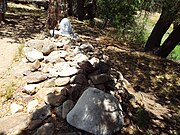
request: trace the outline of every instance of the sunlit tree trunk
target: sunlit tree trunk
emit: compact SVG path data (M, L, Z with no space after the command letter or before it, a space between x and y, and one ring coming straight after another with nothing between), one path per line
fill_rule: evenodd
M176 26L176 27L173 31L165 41L161 47L160 48L158 52L157 51L157 55L161 57L166 58L176 46L179 42L180 44L180 25Z
M152 51L160 47L161 41L164 35L169 28L173 21L174 21L176 13L172 14L169 12L164 8L163 9L163 10L161 14L159 19L156 24L147 41L145 47L145 51Z
M159 19L156 24L147 41L145 47L145 51L148 52L146 51L157 52L159 50L161 43L161 41L164 35L169 28L170 26L176 18L179 12L180 1L175 1L177 0L167 1L169 0L165 1L162 9L162 12ZM169 45L172 46L174 45ZM165 51L164 48L163 50ZM170 48L169 50L171 50Z

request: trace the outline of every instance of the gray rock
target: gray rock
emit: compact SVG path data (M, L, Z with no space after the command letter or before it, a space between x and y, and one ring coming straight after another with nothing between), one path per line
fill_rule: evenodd
M122 128L123 124L123 117L121 105L119 104L118 100L111 95L104 92L95 88L88 88L82 95L72 110L68 113L67 118L67 122L71 125L79 129L81 129L94 134L97 135L110 135L117 131L118 131Z
M88 57L85 55L81 53L77 54L74 58L74 61L78 62L87 61L88 61Z
M57 45L54 43L48 40L47 41L46 39L47 43L43 45L43 47L41 51L44 55L48 55L52 52L57 50Z
M59 132L59 133L56 134L59 135L80 135L76 132L69 132L63 133Z
M99 75L94 75L90 76L90 78L94 84L100 84L105 83L112 80L110 76L106 74L97 74Z
M81 74L78 74L74 76L70 79L70 83L76 84L87 85L88 83L87 79L86 79L85 75Z
M31 95L36 93L37 91L38 86L39 88L39 84L29 84L23 87L23 92L24 92Z
M36 49L39 51L41 51L44 44L44 40L40 40L36 39L37 40L31 39L33 40L30 40L24 44L26 45L24 46Z
M41 125L43 121L41 120L31 120L28 126L28 130L33 130L40 126Z
M39 60L36 60L35 62L30 65L30 69L31 71L35 71L39 69L41 65Z
M54 127L53 123L46 123L40 127L33 135L53 135L54 133Z
M36 97L41 100L45 100L43 99L50 93L54 93L55 89L54 91L54 88L43 88L39 89L39 91L35 94L35 98Z
M41 83L41 87L46 88L54 87L55 86L55 82L56 78L50 78L52 79L45 80L45 81Z
M25 77L25 78L28 84L29 83L37 83L43 81L47 79L47 74L44 74L40 72L34 72L29 74Z
M93 66L99 63L100 60L98 58L94 57L89 60L89 61Z
M80 44L80 48L79 46L80 50L86 51L84 52L89 52L94 50L94 47L89 43L85 43L81 45Z
M63 104L64 102L65 100L66 102L67 97L63 95L59 94L61 95L56 95L53 93L49 93L46 97L45 95L44 102L45 100L46 104L50 104L52 106L59 106Z
M74 102L72 100L68 100L63 103L62 117L64 119L65 119L68 113L74 106Z
M61 106L55 107L55 113L57 117L62 118L63 106L64 105L59 105Z
M63 62L64 61L63 56L64 58L67 54L67 52L63 51L54 51L50 53L45 59L46 62L54 63Z
M28 114L24 113L17 113L15 114L10 116L6 116L2 118L0 118L0 133L9 134L13 135L21 133L28 125Z
M59 76L64 77L73 75L77 73L78 71L79 70L75 67L69 67L62 69L59 73L58 72Z
M55 81L55 85L58 86L62 86L68 84L70 80L70 77L64 77L62 78L57 78Z
M31 119L34 120L44 120L51 115L51 106L50 105L46 105L41 108L34 111L31 115Z
M53 64L51 63L46 63L48 64L42 63L41 71L44 73L48 73L49 72L49 68L53 68Z
M14 114L23 110L23 106L15 103L13 102L10 107L11 113Z
M31 62L33 62L37 60L43 60L44 58L43 53L38 51L35 49L33 49L33 50L26 53L25 54L26 58Z
M38 100L36 99L31 101L30 101L27 106L27 111L28 113L34 110L38 105Z
M86 73L90 73L94 71L94 68L92 64L88 61L81 61L83 62L78 62L78 64L81 70L82 68Z

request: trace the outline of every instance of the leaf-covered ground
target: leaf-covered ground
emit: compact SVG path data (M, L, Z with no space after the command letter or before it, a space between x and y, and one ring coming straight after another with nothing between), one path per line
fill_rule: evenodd
M127 91L137 98L136 103L138 106L134 105L128 98L122 106L125 113L125 124L122 130L122 134L149 134L147 135L156 134L173 134L177 135L180 134L180 68L180 64L166 59L162 59L152 55L143 52L143 47L135 44L128 44L113 38L113 31L109 29L102 30L95 27L91 27L88 23L78 21L75 19L71 18L72 24L75 32L84 40L90 42L94 46L101 49L103 54L109 56L109 62L111 66L122 73L129 83L127 83ZM24 6L11 3L9 5L9 9L6 15L8 22L0 27L0 34L2 39L6 37L14 39L17 43L22 43L27 40L38 36L43 38L47 31L46 26L46 21L47 15L45 11L29 6Z

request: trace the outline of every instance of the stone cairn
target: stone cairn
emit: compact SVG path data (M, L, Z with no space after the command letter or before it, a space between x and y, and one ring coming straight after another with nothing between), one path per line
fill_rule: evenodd
M101 50L99 50L89 43L81 40L82 39L74 39L67 37L60 36L57 38L47 38L42 40L34 39L25 43L24 51L25 57L15 66L12 69L15 76L23 81L22 86L16 90L13 96L14 102L10 105L11 115L1 118L0 121L0 133L9 134L20 134L47 135L86 135L90 134L101 135L110 135L120 130L123 126L124 121L122 109L120 103L120 98L116 98L115 93L122 89L122 84L118 82L123 82L124 79L121 73L112 68L107 64L108 56L103 55ZM66 129L69 128L69 131L63 130L62 125L66 125Z

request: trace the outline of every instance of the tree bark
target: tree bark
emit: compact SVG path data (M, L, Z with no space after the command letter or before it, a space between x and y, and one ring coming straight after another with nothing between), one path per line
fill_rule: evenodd
M83 21L85 16L84 11L84 2L86 1L82 0L77 0L77 8L78 20Z
M68 4L68 16L72 16L73 14L73 5L72 7L73 1L71 0L67 0Z
M173 22L177 16L177 15L179 11L180 1L175 1L177 0L168 1L168 0L163 3L162 12L159 19L156 24L147 41L145 47L145 51L156 51L160 46L162 38Z
M161 14L159 19L156 24L147 41L145 46L145 50L146 52L149 51L153 51L155 49L159 48L161 43L161 40L164 35L169 28L173 21L174 21L175 17L175 15L170 17L171 14L168 13L168 11L165 11L167 10L163 8L163 10Z
M161 47L160 48L158 52L157 52L158 54L157 55L163 58L166 58L176 46L179 42L180 44L180 25L179 25L175 28L177 29L174 29L167 39L165 41Z

